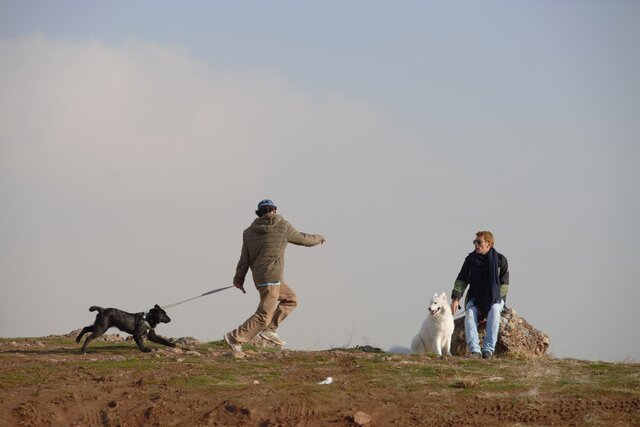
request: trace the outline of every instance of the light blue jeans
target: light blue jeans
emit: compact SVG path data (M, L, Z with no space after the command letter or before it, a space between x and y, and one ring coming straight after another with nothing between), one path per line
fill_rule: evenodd
M492 353L495 351L500 323L501 313L504 307L504 299L500 302L492 305L487 317L486 332L482 347L482 351L488 351ZM478 320L478 310L473 299L470 299L466 305L465 328L465 333L467 345L470 353L480 352L480 346L477 326Z

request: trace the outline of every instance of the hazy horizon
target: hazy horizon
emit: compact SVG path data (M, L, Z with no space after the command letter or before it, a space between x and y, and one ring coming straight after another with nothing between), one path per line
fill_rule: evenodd
M291 349L323 349L341 345L409 346L434 292L449 293L476 231L490 229L496 237L496 248L509 259L511 282L507 305L551 338L551 355L596 360L640 360L640 345L629 305L640 298L633 261L640 256L638 173L640 116L640 3L620 1L458 2L363 2L308 4L293 2L227 4L219 2L62 2L0 1L0 23L0 338L66 333L92 323L91 304L137 312L179 301L231 284L240 250L242 231L251 223L258 200L273 198L281 214L300 231L325 235L327 244L313 248L287 247L285 279L299 295L300 304L279 331ZM248 273L245 296L234 288L169 309L172 323L158 327L159 335L217 340L252 314L259 300Z

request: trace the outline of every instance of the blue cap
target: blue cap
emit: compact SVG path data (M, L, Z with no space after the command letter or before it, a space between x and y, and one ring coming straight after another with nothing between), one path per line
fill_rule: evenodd
M269 206L272 207L277 208L273 201L269 199L265 199L261 201L260 201L257 206L258 210L263 207Z

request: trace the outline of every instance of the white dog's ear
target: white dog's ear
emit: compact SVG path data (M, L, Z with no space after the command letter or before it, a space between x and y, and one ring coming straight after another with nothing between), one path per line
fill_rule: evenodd
M447 297L445 293L443 292L441 295L442 300L446 303L447 303Z

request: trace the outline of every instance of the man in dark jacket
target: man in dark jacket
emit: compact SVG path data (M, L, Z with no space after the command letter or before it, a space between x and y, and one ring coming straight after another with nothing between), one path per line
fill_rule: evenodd
M491 358L495 350L499 330L501 313L505 304L509 283L508 263L506 257L494 249L495 239L490 231L478 231L473 242L475 250L466 257L451 294L452 302L451 307L454 314L459 307L459 301L468 285L469 288L465 302L466 313L465 322L465 335L469 351L473 357ZM481 352L477 327L479 316L487 319L486 332Z
M249 341L259 334L263 338L281 346L285 344L276 331L279 326L297 305L297 297L294 291L283 281L285 248L288 243L311 247L325 242L324 236L300 233L277 212L277 208L273 201L266 199L259 203L256 212L257 217L243 233L243 243L240 257L233 282L236 287L244 291L245 274L251 269L254 283L260 295L260 301L256 312L235 330L224 335L225 340L235 353L242 351L241 344Z

